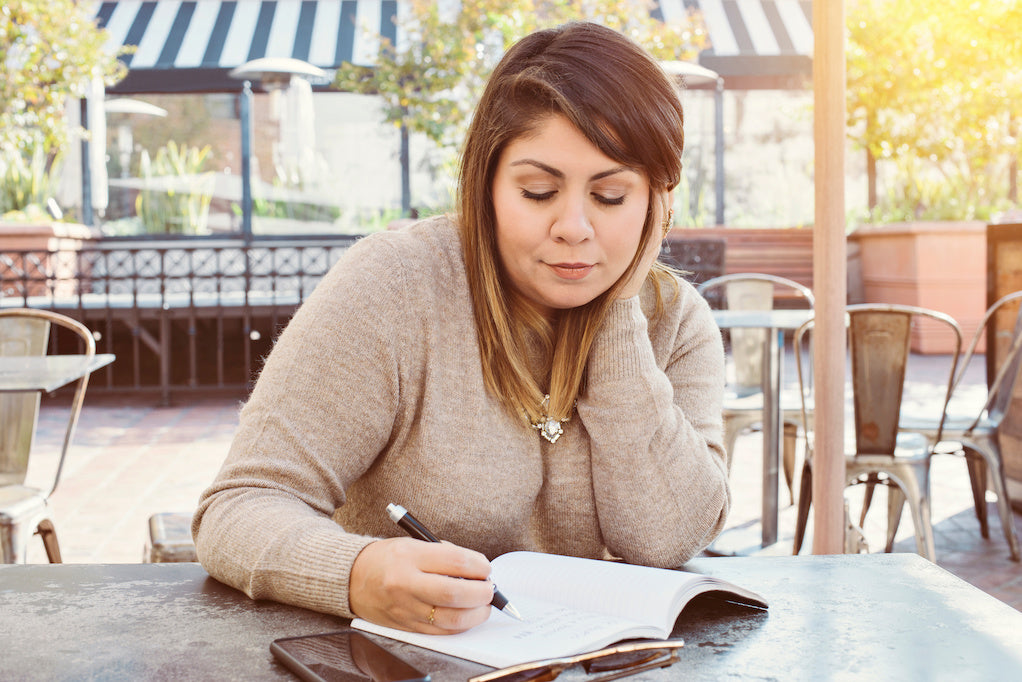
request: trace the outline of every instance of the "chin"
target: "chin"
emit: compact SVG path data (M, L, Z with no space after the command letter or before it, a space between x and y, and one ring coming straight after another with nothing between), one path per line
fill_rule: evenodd
M547 301L546 305L552 309L565 310L581 307L590 303L598 297L599 293L589 296L577 296L565 297L554 300Z

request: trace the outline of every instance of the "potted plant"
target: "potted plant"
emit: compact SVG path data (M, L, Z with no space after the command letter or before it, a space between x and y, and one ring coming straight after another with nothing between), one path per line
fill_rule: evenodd
M214 174L203 170L210 147L197 148L186 145L178 145L172 140L157 151L155 158L151 160L147 152L143 150L140 164L143 186L136 199L136 212L146 233L153 234L184 234L195 235L208 233L208 219L215 179Z
M1012 3L922 5L912 0L855 0L849 5L847 67L849 135L866 152L870 197L868 214L851 220L856 229L849 234L850 274L857 272L862 279L849 287L867 302L904 303L937 309L956 318L966 335L972 334L986 307L986 222L1016 201L1016 161L1022 149L1016 112L1022 110L1022 75L1017 68L1022 50L1015 36L1022 27L1022 12ZM914 331L913 347L917 352L948 353L951 340L922 328Z
M30 296L67 293L59 290L60 282L71 283L78 268L77 255L83 244L95 237L94 231L85 225L56 219L47 209L52 200L57 175L48 163L42 144L37 144L29 159L15 149L7 148L0 149L0 252L34 252L29 254L11 254L7 266L12 272L5 274L5 279L20 279L24 286L0 292L0 295ZM57 282L56 288L51 291L49 282Z
M0 61L4 66L4 76L0 81L0 251L32 250L42 252L23 262L11 258L6 266L18 272L25 291L2 291L0 295L31 295L50 293L47 280L62 273L61 268L76 267L77 249L95 234L88 227L55 218L61 214L53 199L56 170L71 133L65 116L68 98L79 99L98 81L113 83L126 73L126 67L106 47L108 34L93 23L94 8L74 0L9 0L0 14Z

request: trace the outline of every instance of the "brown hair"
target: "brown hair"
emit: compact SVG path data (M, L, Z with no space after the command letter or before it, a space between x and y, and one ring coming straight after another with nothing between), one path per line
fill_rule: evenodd
M460 173L460 230L480 347L483 372L488 388L514 412L535 421L542 415L543 393L550 393L549 416L563 419L571 414L576 397L584 390L586 365L593 339L621 288L638 266L650 240L662 238L661 225L668 208L662 198L679 183L684 139L682 107L675 86L649 54L622 34L598 24L579 22L533 33L508 50L490 77L466 137ZM552 323L509 286L497 253L492 185L501 152L512 141L531 132L551 114L565 115L606 157L645 173L650 188L649 205L638 249L628 269L614 286L587 304L562 311ZM527 350L538 342L546 362L534 377ZM658 309L661 303L659 281L670 277L658 263L649 276L656 285ZM541 390L540 383L548 383L549 391Z

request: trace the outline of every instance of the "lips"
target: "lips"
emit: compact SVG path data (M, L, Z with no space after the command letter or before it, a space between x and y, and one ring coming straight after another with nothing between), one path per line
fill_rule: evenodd
M570 280L575 280L582 279L592 271L594 265L586 263L553 263L548 265L555 275L563 279Z

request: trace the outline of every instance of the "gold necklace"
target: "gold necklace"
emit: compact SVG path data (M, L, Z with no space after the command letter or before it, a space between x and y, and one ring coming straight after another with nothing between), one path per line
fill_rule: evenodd
M541 404L541 409L544 413L538 421L530 421L533 429L539 430L542 437L552 444L556 442L563 433L562 424L570 421L571 415L559 420L546 414L546 411L549 405L550 395L546 394Z

